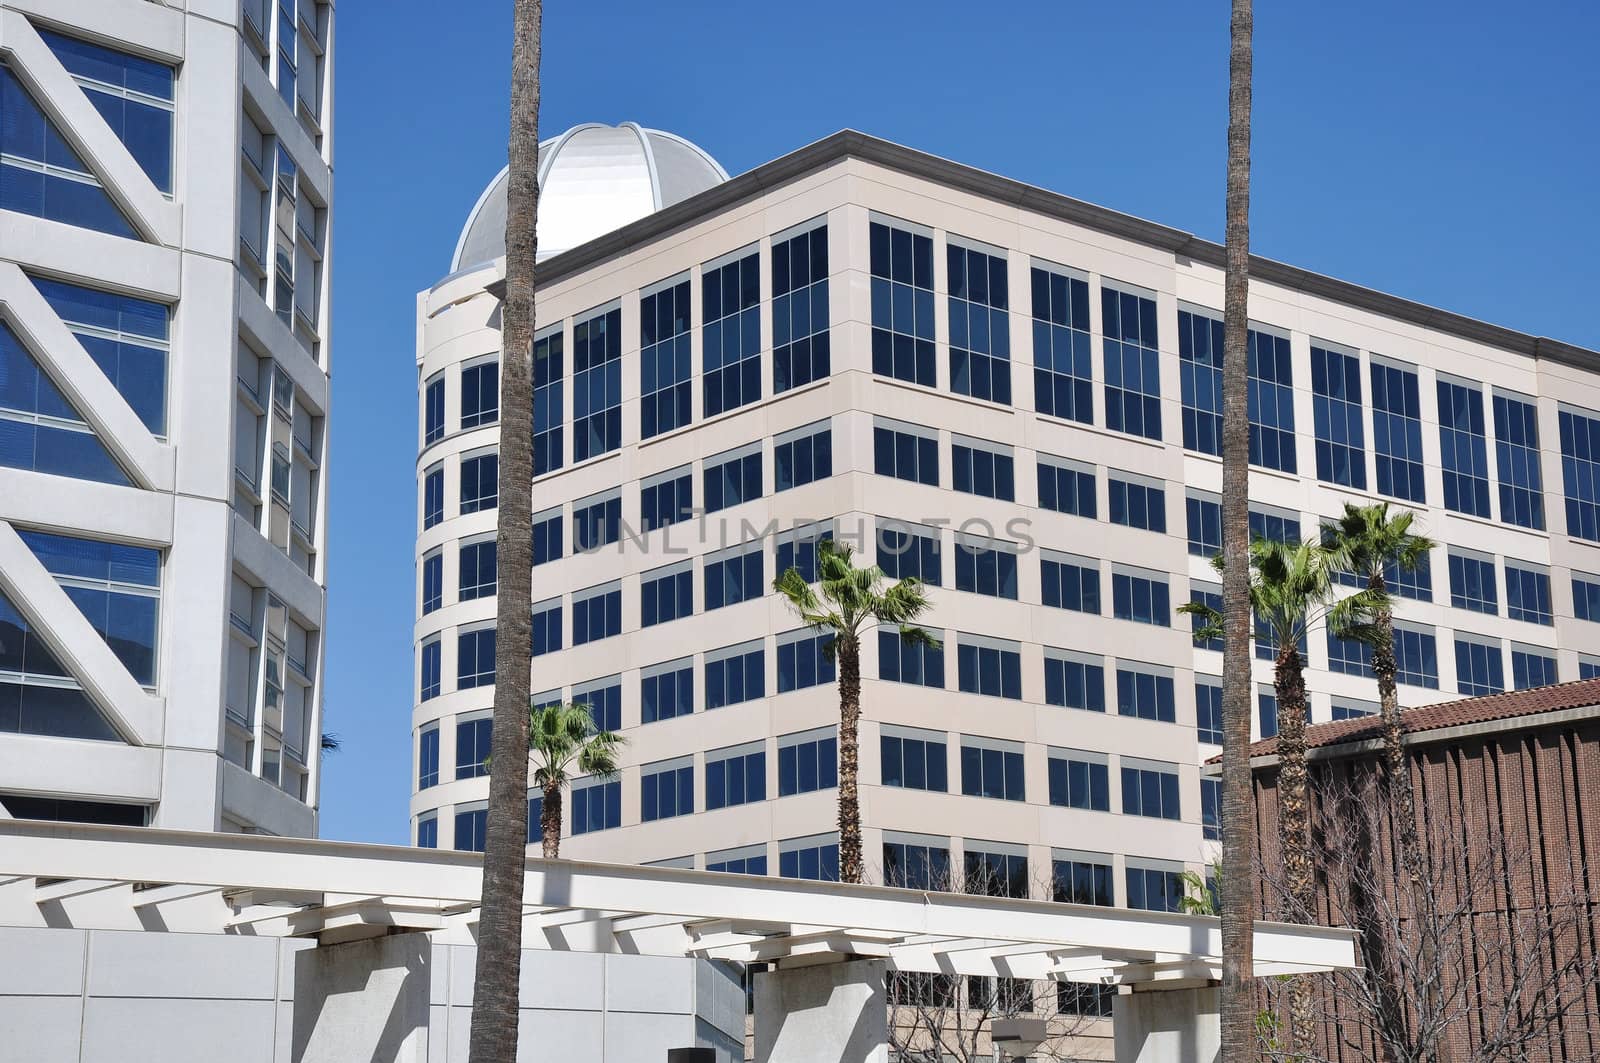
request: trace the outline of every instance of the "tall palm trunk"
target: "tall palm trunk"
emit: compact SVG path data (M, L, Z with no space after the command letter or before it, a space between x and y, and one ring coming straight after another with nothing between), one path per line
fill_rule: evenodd
M1276 655L1274 682L1279 714L1279 770L1277 787L1279 804L1280 842L1288 895L1285 916L1289 922L1307 924L1313 922L1314 878L1309 826L1309 789L1306 740L1307 702L1302 660L1293 640L1286 639ZM1295 1058L1306 1058L1315 1036L1313 986L1308 976L1294 976L1289 983L1291 1048Z
M541 816L542 854L544 858L554 859L559 857L563 794L559 781L544 785L541 808Z
M497 610L492 755L480 919L469 1049L469 1063L514 1063L518 1037L520 956L526 851L531 630L532 341L534 314L542 0L515 0L508 157L505 293L502 312L501 399L497 533Z
M838 685L840 701L838 807L840 878L843 883L860 883L863 876L861 828L858 780L859 768L858 731L861 708L859 641L853 636L839 635L836 644L836 654L839 672Z
M1248 535L1248 489L1247 352L1252 45L1253 23L1252 0L1232 0L1227 150L1223 391L1223 494L1222 501L1224 652L1222 803L1222 1063L1241 1063L1256 1058L1253 971L1253 926L1255 906L1255 836L1248 751L1250 740L1250 676L1251 670Z

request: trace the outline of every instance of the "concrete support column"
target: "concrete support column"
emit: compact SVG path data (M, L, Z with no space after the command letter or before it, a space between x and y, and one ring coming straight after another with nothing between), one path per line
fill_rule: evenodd
M307 949L295 956L292 1063L350 1063L354 1061L392 1063L426 1063L428 1056L431 945L426 933L408 933Z
M1119 1063L1214 1063L1220 1059L1220 990L1217 986L1185 989L1154 990L1116 996L1113 1005L1115 1060Z
M880 960L854 960L842 962L756 973L754 983L755 1063L888 1063L886 964Z

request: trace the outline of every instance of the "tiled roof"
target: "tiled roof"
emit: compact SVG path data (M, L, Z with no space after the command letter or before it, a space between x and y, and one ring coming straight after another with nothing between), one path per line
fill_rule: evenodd
M1600 706L1600 677L1413 708L1402 712L1405 732L1411 734L1591 706ZM1382 723L1379 716L1373 715L1311 726L1307 730L1307 747L1313 748L1382 739ZM1274 738L1252 743L1250 757L1274 756L1278 751L1278 740Z

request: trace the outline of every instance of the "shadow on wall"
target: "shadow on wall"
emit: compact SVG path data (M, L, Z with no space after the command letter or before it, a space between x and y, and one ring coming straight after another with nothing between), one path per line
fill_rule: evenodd
M402 934L305 950L295 956L292 1058L296 1063L382 1063L425 1058L430 997L430 942L424 934Z

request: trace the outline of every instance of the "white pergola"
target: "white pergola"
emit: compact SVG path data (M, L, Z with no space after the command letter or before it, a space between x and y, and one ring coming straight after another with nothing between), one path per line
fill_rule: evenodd
M526 863L524 947L763 962L784 968L871 957L898 971L1061 980L1132 986L1213 981L1220 977L1220 925L1215 917L706 872L534 858ZM0 820L0 924L315 938L320 944L334 944L406 930L470 943L481 893L481 857L477 854L303 839ZM1258 922L1255 931L1255 972L1263 977L1356 967L1354 930Z

